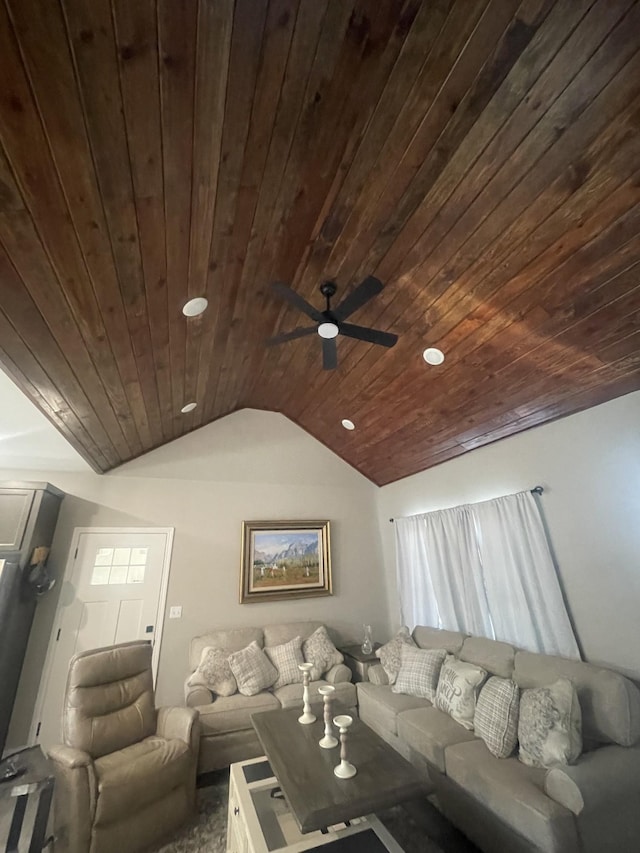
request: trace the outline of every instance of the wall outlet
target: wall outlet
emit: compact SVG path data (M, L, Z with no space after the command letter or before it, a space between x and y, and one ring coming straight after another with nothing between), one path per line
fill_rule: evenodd
M169 617L170 619L174 619L181 618L182 614L182 606L170 606Z

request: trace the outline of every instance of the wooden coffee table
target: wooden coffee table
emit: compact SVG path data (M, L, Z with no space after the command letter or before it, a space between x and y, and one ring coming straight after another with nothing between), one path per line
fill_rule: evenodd
M361 721L356 718L348 731L348 759L357 767L357 775L350 779L338 779L333 771L339 760L339 747L324 750L317 745L323 734L324 725L320 717L313 725L298 724L301 707L256 713L252 717L253 725L293 815L303 833L323 829L329 826L373 813L401 802L425 795L432 789L428 780L380 737ZM346 712L336 702L334 715Z

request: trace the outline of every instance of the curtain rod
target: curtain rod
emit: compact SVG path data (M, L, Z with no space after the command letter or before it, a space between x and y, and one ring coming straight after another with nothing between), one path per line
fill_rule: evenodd
M538 495L539 496L543 494L544 493L544 489L541 485L537 485L530 490L532 494ZM390 518L389 521L390 523L394 523L394 518Z

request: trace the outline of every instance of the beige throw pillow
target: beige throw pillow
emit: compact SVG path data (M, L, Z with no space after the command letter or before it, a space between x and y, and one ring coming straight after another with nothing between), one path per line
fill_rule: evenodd
M474 720L474 731L485 743L492 754L499 758L507 758L515 751L517 741L520 695L520 690L513 680L499 677L493 675L487 681L480 693L477 703Z
M237 690L237 684L228 662L228 652L209 646L203 648L198 666L187 682L189 687L204 686L217 695L224 697L234 694Z
M302 644L302 650L305 662L313 664L313 668L310 673L310 680L315 681L321 679L322 675L334 666L343 662L344 658L342 654L338 651L331 640L325 627L320 625Z
M531 766L548 768L556 764L573 764L582 752L582 722L581 711L576 691L568 679L561 678L549 686L522 690L520 705L520 715L518 729L519 757L522 762Z
M394 685L401 667L401 651L403 645L408 645L412 647L417 647L416 644L410 634L408 627L403 626L391 640L376 650L375 654L379 659L387 676L390 685Z
M299 635L290 641L281 645L270 647L265 647L265 653L278 672L278 678L272 687L277 688L290 684L302 682L303 678L302 672L299 668L299 665L304 663L304 659L301 648L302 644L302 638Z
M468 730L473 730L477 698L480 688L488 673L484 669L469 663L457 660L453 655L447 655L441 670L436 695L436 707L447 713L457 722Z
M401 647L401 666L395 683L392 687L392 692L406 694L427 699L434 703L441 668L447 654L445 650L427 650L413 647L403 643Z
M247 696L252 696L272 686L278 678L278 672L269 660L263 651L254 640L245 648L230 655L228 659L231 670L236 679L240 693Z

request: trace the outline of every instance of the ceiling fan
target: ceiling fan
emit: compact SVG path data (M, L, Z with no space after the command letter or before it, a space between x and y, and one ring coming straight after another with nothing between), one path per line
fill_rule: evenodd
M337 368L337 355L336 336L341 335L387 347L394 346L399 337L395 334L344 322L352 314L380 292L384 286L376 277L368 276L332 310L331 299L338 289L333 281L324 281L319 290L326 300L326 309L321 311L315 308L302 297L283 282L273 282L271 286L273 291L315 321L316 326L306 327L298 327L289 332L278 335L267 340L267 345L272 346L316 333L322 338L323 369L328 370Z

